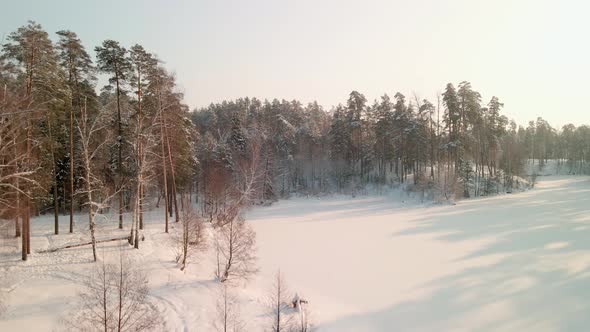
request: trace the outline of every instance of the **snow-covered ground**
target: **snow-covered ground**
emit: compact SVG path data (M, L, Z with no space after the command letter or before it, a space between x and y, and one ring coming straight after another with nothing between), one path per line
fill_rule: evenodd
M257 232L258 264L260 271L250 282L239 287L242 316L248 323L248 331L264 331L270 322L265 304L274 273L280 268L291 290L308 300L313 320L321 331L588 331L590 317L590 177L542 176L534 190L516 194L461 201L457 205L425 206L400 202L400 198L388 196L368 197L297 198L249 211L247 218ZM8 305L5 315L0 319L0 331L50 331L59 326L60 314L74 308L80 277L91 269L91 250L87 247L46 254L34 253L26 263L19 261L15 240L3 239L0 248L0 287ZM169 235L163 233L160 211L150 213L145 242L140 250L129 249L125 243L108 243L101 247L107 256L122 249L149 273L151 293L166 318L168 331L210 331L217 288L211 254L206 254L195 260L186 273L180 271L174 262L175 253ZM33 250L78 241L80 234L52 236L52 218L44 217L33 220ZM116 232L114 223L104 223L99 231L99 237ZM81 230L87 225L82 214L77 226ZM61 228L67 228L65 216Z

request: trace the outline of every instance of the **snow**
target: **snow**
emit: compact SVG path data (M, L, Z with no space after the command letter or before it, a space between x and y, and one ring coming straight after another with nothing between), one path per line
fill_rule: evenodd
M460 201L455 205L422 205L407 201L403 204L398 196L296 198L249 211L246 216L257 232L258 261L259 273L251 281L236 286L243 319L248 322L248 331L263 331L270 323L265 305L275 272L280 269L291 291L309 302L310 317L321 331L566 331L587 331L590 291L590 218L587 207L590 202L590 178L583 176L541 176L534 190L516 194ZM0 244L0 287L8 308L0 320L0 331L51 331L59 327L60 316L75 308L76 293L80 288L80 280L93 266L90 248L75 248L47 254L33 253L28 262L20 262L16 240L2 238ZM122 241L104 244L99 251L108 261L122 251L139 263L138 267L149 272L151 294L166 318L166 331L210 331L218 285L213 276L214 267L212 251L195 258L185 273L174 262L173 236L165 234L160 211L151 211L147 217L146 238L136 251ZM33 251L80 240L87 226L85 215L78 215L75 234L67 234L67 217L62 217L62 235L52 235L52 216L43 216L33 220ZM116 229L116 222L102 222L97 233L99 238L125 234Z

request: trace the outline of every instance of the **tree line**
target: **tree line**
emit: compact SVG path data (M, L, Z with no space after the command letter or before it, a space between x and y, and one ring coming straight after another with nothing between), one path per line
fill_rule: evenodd
M175 78L155 55L138 44L127 47L114 40L105 40L90 52L73 31L58 31L51 37L38 23L30 22L8 35L0 51L0 218L14 221L15 236L22 238L22 260L30 253L30 221L32 216L52 212L55 220L54 233L61 233L59 218L61 213L69 217L67 232L75 232L75 214L82 211L88 215L92 243L95 248L95 216L109 211L117 215L118 226L129 230L129 242L137 248L144 224L143 215L146 209L162 207L163 228L168 233L170 220L178 222L189 206L198 206L200 214L221 227L229 225L229 233L220 235L220 241L230 243L240 234L250 234L240 217L241 207L252 204L267 204L294 194L317 195L334 192L353 194L362 193L368 188L402 187L421 193L425 198L439 201L507 192L526 184L525 164L529 159L543 166L550 159L558 159L570 173L587 174L590 155L590 127L567 125L557 131L540 117L523 128L501 114L503 105L497 96L485 102L469 82L449 83L434 101L396 93L391 97L386 94L371 103L361 92L353 91L344 103L325 109L317 103L249 98L225 101L191 111L184 102ZM221 279L228 277L230 262L220 262L218 274ZM98 87L97 74L109 78L106 86ZM234 256L223 247L217 251L228 257Z
M0 214L15 221L15 235L22 237L23 259L30 253L30 216L53 210L55 221L55 234L59 233L59 212L69 213L69 233L74 232L74 215L77 210L88 212L92 240L94 245L94 216L106 209L116 208L120 229L126 224L131 229L130 242L138 246L138 230L143 228L144 199L157 192L164 200L166 227L168 231L168 216L173 210L178 220L178 192L185 190L184 185L191 176L196 162L193 151L196 138L189 116L189 109L182 101L182 94L177 91L174 76L165 69L159 60L140 45L133 45L128 50L116 41L106 40L95 48L95 63L75 33L70 31L58 31L55 43L39 24L31 22L8 35L0 57L1 106L0 149ZM108 76L108 85L97 91L96 74ZM132 211L132 219L124 222L124 212Z

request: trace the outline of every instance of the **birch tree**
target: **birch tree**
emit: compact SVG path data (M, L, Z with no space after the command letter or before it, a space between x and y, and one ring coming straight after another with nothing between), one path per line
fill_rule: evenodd
M82 159L84 174L81 180L83 184L83 189L79 192L86 197L86 203L91 241L94 261L97 261L96 244L96 229L95 218L98 210L104 208L110 197L105 198L99 201L97 197L105 197L103 182L97 174L96 175L94 162L103 147L109 140L104 137L98 142L98 135L107 133L104 129L106 127L105 114L104 109L94 118L90 117L87 106L87 101L85 101L85 105L81 110L80 116L77 120L77 128L79 133ZM102 192L103 196L98 194Z

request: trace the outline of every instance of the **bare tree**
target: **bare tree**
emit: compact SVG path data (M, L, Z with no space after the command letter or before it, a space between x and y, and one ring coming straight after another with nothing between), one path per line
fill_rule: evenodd
M242 217L231 217L228 223L222 226L218 227L215 237L217 264L216 276L222 282L235 278L238 279L247 279L258 271L255 265L256 260L255 251L255 233Z
M280 270L276 272L275 278L269 298L269 306L271 310L271 332L289 332L293 330L295 326L292 315L293 311L288 299L290 298L289 292Z
M182 232L178 237L177 244L178 242L178 247L176 259L176 262L180 264L181 271L184 271L189 262L189 259L196 253L205 249L206 247L205 225L194 209L191 208L185 199L185 208L182 213L181 223L182 225Z
M113 323L115 315L114 309L110 305L110 300L113 289L112 277L115 272L114 265L109 265L102 261L100 265L95 266L91 272L83 281L83 289L78 295L78 302L73 312L68 314L62 318L62 323L66 330L95 331L112 331Z
M140 240L139 231L143 229L143 214L146 202L144 198L145 190L151 182L155 176L155 170L158 159L158 156L152 152L157 146L158 142L154 132L155 123L153 118L147 118L138 113L136 127L136 133L137 137L134 144L134 153L136 160L137 173L135 187L135 196L133 212L133 218L130 229L130 234L129 243L138 249Z
M166 124L166 117L163 118L164 123L163 123L166 142L171 174L171 178L172 198L174 206L174 210L175 222L179 222L179 213L177 200L176 181L175 170L175 166L172 155L170 142L170 138L168 132L168 128Z
M159 129L160 156L163 185L162 185L164 201L165 223L165 231L169 232L169 217L172 216L173 206L175 215L175 222L180 222L180 217L178 210L176 185L176 165L172 147L175 142L171 142L169 128L176 130L174 122L171 122L170 116L182 107L179 98L180 94L175 92L175 86L174 77L166 72L163 67L157 66L147 75L150 82L148 89L155 99L157 128Z
M16 111L16 101L7 97L8 93L4 90L2 107L0 107L0 216L10 215L14 217L15 223L15 234L18 238L22 233L22 260L26 260L30 251L30 239L29 214L30 202L33 196L32 190L41 188L36 174L39 167L30 162L30 151L37 142L31 139L29 131L23 130L22 123L28 123L26 119L31 116L29 110ZM22 222L19 226L19 217Z
M313 324L312 324L307 300L303 299L296 293L292 302L293 307L298 315L299 316L295 318L294 327L291 329L295 332L309 332L314 331Z
M161 323L160 315L156 307L149 299L148 281L145 274L140 271L135 264L127 259L121 254L118 264L108 264L104 262L95 268L85 282L82 290L79 295L79 305L75 309L72 315L64 319L64 324L67 330L94 331L98 330L107 332L114 331L122 332L127 331L155 331L164 328Z
M86 205L88 209L88 214L90 234L92 245L94 261L97 261L95 229L95 217L98 210L105 207L105 201L99 202L96 199L98 195L93 195L102 190L103 186L99 177L94 174L93 161L103 146L109 140L105 139L96 144L96 136L101 133L108 122L103 117L105 113L102 110L94 119L90 119L86 105L81 110L80 118L76 120L78 129L80 136L80 145L82 157L82 163L84 171L84 176L80 178L84 184L84 189L80 192L86 196Z
M239 303L236 297L232 292L228 285L224 283L219 286L216 303L216 315L212 323L213 329L218 332L235 332L246 331L246 326L240 317Z
M17 152L18 144L18 139L23 138L18 136L19 132L18 127L13 124L0 111L0 215L4 215L11 211L17 212L18 209L16 196L24 195L28 194L18 184L18 182L25 182L32 186L38 186L37 181L32 177L36 170L24 170L19 166L24 162L25 154Z
M255 252L255 245L256 239L255 232L242 216L242 211L250 205L252 199L256 197L263 174L261 160L261 141L253 135L249 156L240 163L238 172L239 178L235 181L231 191L229 206L218 214L216 220L217 231L215 235L215 239L217 258L217 269L216 276L221 282L225 282L231 277L242 279L246 279L258 271L255 266L256 257Z

